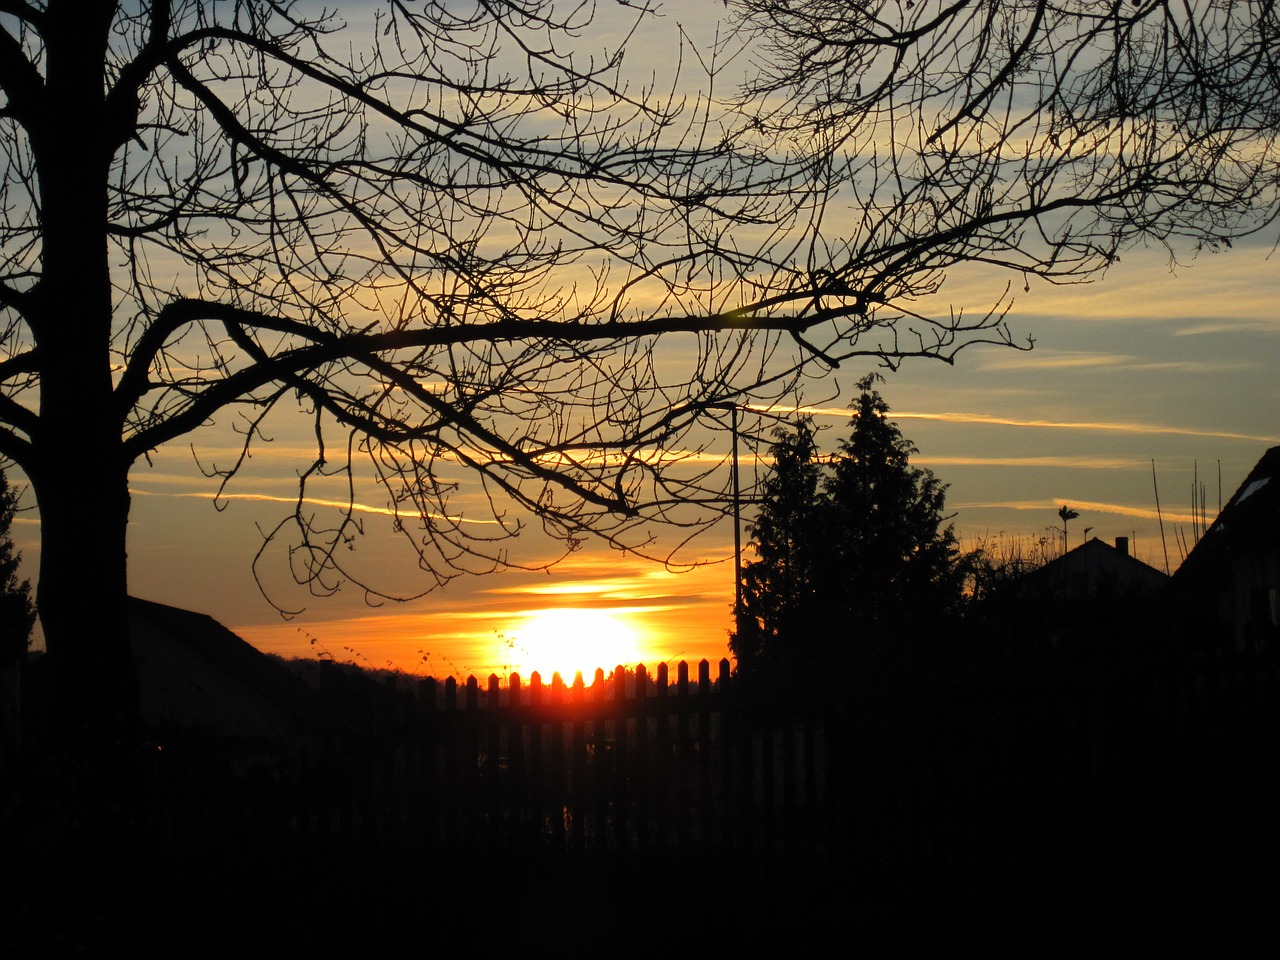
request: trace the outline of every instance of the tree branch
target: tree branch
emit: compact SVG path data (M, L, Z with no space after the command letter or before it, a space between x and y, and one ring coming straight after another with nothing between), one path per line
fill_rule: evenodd
M0 30L0 88L9 100L5 113L25 123L39 107L40 96L44 83L35 65L30 62L19 40L4 30ZM40 17L24 18L14 13L37 28L40 24ZM25 4L15 4L19 8L26 9ZM36 11L28 11L34 15Z

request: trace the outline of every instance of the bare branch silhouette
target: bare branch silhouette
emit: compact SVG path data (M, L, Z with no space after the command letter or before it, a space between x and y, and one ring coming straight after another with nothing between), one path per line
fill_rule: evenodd
M299 472L297 509L264 538L288 544L295 578L323 595L360 576L346 564L347 548L362 529L356 491L372 475L425 576L423 589L510 562L503 544L532 517L571 550L585 535L644 551L651 522L698 527L715 516L685 509L721 498L721 477L701 454L727 403L770 404L801 380L862 357L891 368L911 357L949 361L973 343L1018 344L1005 324L1009 293L958 308L937 296L950 269L969 264L1070 282L1098 274L1134 241L1224 243L1275 218L1275 12L1266 4L1119 5L957 2L949 6L733 0L743 29L702 48L672 51L670 74L635 79L621 54L656 12L647 3L563 8L536 0L360 5L350 21L284 0L143 0L134 4L5 1L0 14L0 450L29 476L42 516L39 604L49 649L90 676L119 677L124 658L128 473L138 458L221 417L238 423L240 455L205 469L226 488L263 436L269 414L294 408L312 422L315 453ZM732 103L708 94L747 44L762 71ZM340 480L348 501L331 522L307 508L309 489ZM450 503L463 485L484 495L488 517L461 516Z

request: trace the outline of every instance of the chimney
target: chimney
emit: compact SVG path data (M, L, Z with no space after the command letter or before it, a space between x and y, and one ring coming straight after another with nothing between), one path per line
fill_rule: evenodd
M1122 555L1129 556L1129 538L1122 536L1115 539L1115 547Z

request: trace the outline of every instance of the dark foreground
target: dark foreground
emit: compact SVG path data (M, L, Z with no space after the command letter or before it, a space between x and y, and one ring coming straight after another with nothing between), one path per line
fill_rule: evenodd
M855 950L893 955L963 951L1038 956L1150 953L1167 947L1241 953L1280 940L1280 659L1265 655L1206 659L1121 670L1056 660L1037 670L945 674L893 698L847 697L822 703L674 690L646 701L578 703L571 692L542 706L467 708L462 690L456 711L387 713L381 700L310 742L308 755L265 765L217 740L168 736L108 754L52 760L53 752L30 749L0 777L0 955L7 957L95 955L194 956L455 950L520 953L540 945L629 955L690 945L753 956L777 947L803 956Z
M4 812L0 942L7 957L96 955L117 949L133 956L215 956L235 952L330 955L351 948L373 957L391 950L521 952L543 941L560 949L602 949L624 955L691 944L757 955L763 947L786 946L806 954L861 947L876 953L968 950L1044 956L1144 952L1170 946L1242 950L1275 943L1279 930L1275 796L1200 789L1178 798L1145 792L1094 798L1087 808L1049 797L947 849L939 845L898 860L792 859L711 851L588 855L496 845L410 847L299 835L264 816L218 816L214 797L174 797L173 786L142 778L83 785L80 795L10 792ZM883 828L910 831L914 826L906 816ZM920 824L921 833L938 837L937 824Z

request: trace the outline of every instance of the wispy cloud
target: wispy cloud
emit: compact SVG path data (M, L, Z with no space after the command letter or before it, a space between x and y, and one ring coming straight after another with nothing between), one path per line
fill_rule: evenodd
M1012 457L949 456L928 457L920 456L913 458L913 463L928 466L969 466L1107 470L1143 468L1149 470L1150 460L1140 458L1068 456Z
M1184 523L1194 523L1198 518L1191 514L1172 510L1158 510L1152 508L1129 505L1076 500L1072 499L1069 505L1074 509L1083 512L1103 513L1151 520L1162 519L1166 521ZM1054 511L1060 507L1064 501L1060 500L1029 500L1017 501L966 502L951 505L954 509L961 510L972 509L1007 509L1021 511Z
M163 493L130 488L130 494L136 496L171 497L169 498L280 503L295 505L299 502L297 498L253 493L224 493L220 495L210 492ZM398 517L417 516L411 511L396 511L386 507L373 507L365 504L315 498L304 498L303 503L312 506L333 508L344 511L349 509L357 513ZM451 523L461 523L483 525L499 525L499 521L492 519L475 519L467 517L428 513L426 518L436 520L445 520Z
M1247 368L1247 364L1202 358L1191 360L1152 360L1121 354L1107 354L1083 352L1036 352L1029 354L1023 354L987 360L980 365L983 371L1033 371L1103 369L1111 371L1122 370L1126 373L1182 373L1198 375Z
M1139 434L1144 435L1175 435L1265 443L1271 445L1280 444L1280 436L1251 434L1155 424L1095 421L1065 421L1042 419L1023 419L963 412L919 412L894 410L890 415L893 420L919 420L961 424L976 424L1028 428ZM840 408L818 407L785 408L785 410L817 416L835 416L847 418L850 410ZM771 412L778 413L782 408L775 408Z
M621 597L634 597L637 590L644 583L641 578L618 577L591 581L563 581L496 588L482 592L497 595L506 595L554 597L606 597L615 599Z
M611 564L608 572L602 575L600 563L576 566L569 559L556 567L554 580L538 578L522 583L511 584L480 591L490 596L537 597L577 606L598 606L603 603L684 602L722 595L725 570L721 562L715 561L681 572L654 566L651 562L636 558L620 559L623 565Z
M938 413L894 412L893 416L897 418L960 423L971 423L1018 427L1142 434L1175 435L1238 440L1271 444L1280 443L1280 435L1259 435L1154 424L1090 421L1061 421L1038 419L1019 419L967 413Z
M1256 318L1246 318L1244 319L1207 321L1186 326L1173 331L1175 336L1198 336L1240 333L1253 334L1280 334L1280 326L1274 319Z
M1033 353L987 360L981 364L981 369L988 371L1038 369L1104 367L1129 366L1133 358L1120 355L1073 352L1052 353L1037 351Z

